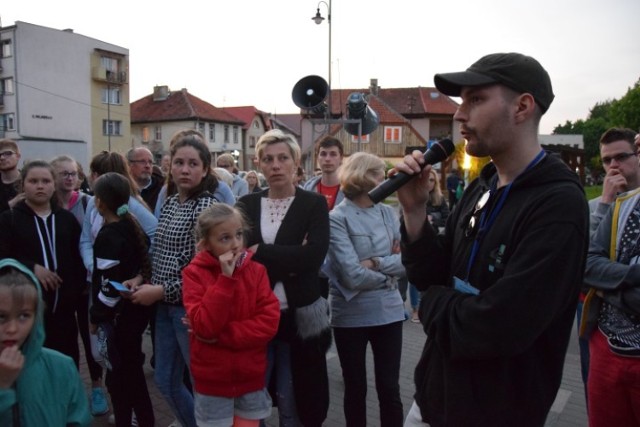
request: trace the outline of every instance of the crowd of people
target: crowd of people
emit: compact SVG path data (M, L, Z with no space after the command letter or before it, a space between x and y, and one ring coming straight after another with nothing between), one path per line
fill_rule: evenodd
M512 53L485 55L465 71L435 75L435 85L443 94L462 97L456 115L468 154L492 160L467 187L455 171L446 179L444 196L437 171L416 150L389 171L417 176L397 191L400 209L373 203L367 194L386 178L385 163L374 154L356 153L346 158L341 140L327 134L316 143L317 175L304 183L300 147L294 136L273 129L261 136L255 147L257 169L241 177L231 154L213 159L202 134L194 130L178 131L171 140L168 155L156 166L151 151L141 146L124 153L102 152L92 157L86 178L76 160L68 156L25 162L19 170L20 152L16 141L0 141L0 425L90 425L92 417L108 414L110 400L115 426L155 426L155 416L144 373L143 335L150 329L155 383L175 417L174 426L259 426L277 405L280 426L322 426L327 417L330 398L326 354L334 341L342 370L345 426L367 425L366 351L371 346L381 426L542 426L558 391L568 342L576 314L581 318L581 352L590 426L639 425L638 373L640 297L635 265L640 257L640 171L637 134L627 129L610 129L602 136L600 150L606 175L602 197L591 203L591 217L580 179L558 158L545 152L537 139L539 121L555 98L548 73L533 57ZM425 330L425 347L415 371L415 393L412 408L403 408L399 383L404 321L410 318ZM81 337L92 385L88 398L79 375ZM401 283L408 283L412 312L406 313Z

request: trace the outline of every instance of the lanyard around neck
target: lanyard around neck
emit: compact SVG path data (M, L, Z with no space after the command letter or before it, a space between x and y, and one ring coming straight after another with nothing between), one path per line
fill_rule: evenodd
M538 154L516 178L505 187L499 199L487 217L487 210L484 210L481 215L479 223L479 229L474 240L468 262L466 276L466 281L468 281L471 268L476 258L482 240L494 223L499 213L503 207L514 182L529 170L539 163L543 159L546 153L542 149ZM490 185L490 196L486 206L491 206L491 199L496 192L498 179L497 179Z

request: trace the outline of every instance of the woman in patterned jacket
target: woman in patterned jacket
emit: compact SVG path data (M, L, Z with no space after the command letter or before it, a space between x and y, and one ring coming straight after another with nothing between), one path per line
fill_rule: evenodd
M211 174L211 155L200 133L192 131L181 131L176 134L171 144L171 175L178 191L163 204L155 236L152 264L152 283L138 286L131 297L134 302L149 305L161 301L157 308L155 332L155 381L177 419L183 427L196 427L193 396L183 383L184 368L189 365L189 341L187 328L182 321L186 314L182 299L182 269L187 266L195 254L194 226L197 218L201 212L217 200L205 189L210 188L210 181L215 179Z

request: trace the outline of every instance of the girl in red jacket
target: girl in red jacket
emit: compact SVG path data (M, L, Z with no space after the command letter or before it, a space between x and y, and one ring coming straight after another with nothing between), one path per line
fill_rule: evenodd
M248 228L246 220L236 208L219 202L208 207L198 218L196 228L199 252L183 271L183 299L191 331L190 339L191 371L194 380L195 414L198 425L233 426L258 426L259 420L270 416L272 403L265 386L265 375L267 364L267 344L277 331L280 313L279 303L271 289L265 267L251 259L253 254L245 249L244 238Z

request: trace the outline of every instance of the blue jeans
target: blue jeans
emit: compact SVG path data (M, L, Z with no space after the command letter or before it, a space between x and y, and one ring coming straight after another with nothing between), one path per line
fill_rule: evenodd
M410 303L413 310L417 310L420 302L421 297L420 293L417 289L413 284L409 283L409 291Z
M185 386L183 382L184 371L189 365L189 343L188 330L181 320L186 314L185 307L159 304L157 308L155 338L155 370L154 379L159 390L162 394L176 417L183 427L196 427L193 396Z
M290 427L301 426L297 413L293 384L293 380L291 366L291 354L290 343L275 339L268 344L268 362L266 374L266 383L269 384L272 375L275 369L276 381L276 393L275 398L277 402L280 425L280 427Z

